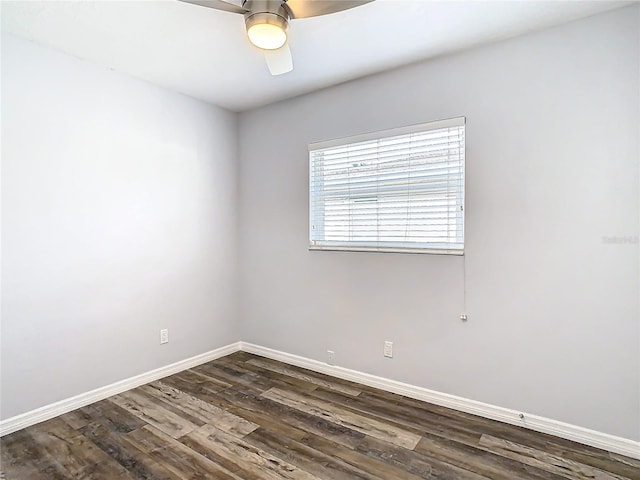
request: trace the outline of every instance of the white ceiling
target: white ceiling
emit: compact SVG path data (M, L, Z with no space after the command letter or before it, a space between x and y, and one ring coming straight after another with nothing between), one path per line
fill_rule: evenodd
M58 49L73 55L153 83L235 111L241 111L405 64L559 24L632 3L621 1L464 1L378 0L354 9L322 17L292 20L289 30L289 42L294 58L294 72L275 77L270 76L261 52L248 43L242 15L212 10L174 0L160 1L26 1L1 3L2 30Z

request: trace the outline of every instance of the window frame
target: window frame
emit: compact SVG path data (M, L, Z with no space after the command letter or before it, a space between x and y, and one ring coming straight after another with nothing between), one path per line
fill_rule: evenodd
M308 233L309 251L340 251L363 252L403 253L411 253L443 255L464 255L466 242L465 233L465 219L466 209L465 205L466 187L466 118L462 116L401 127L378 131L324 141L311 143L308 146L309 160L309 229ZM321 244L314 243L313 237L314 219L313 199L312 198L314 177L312 152L331 148L411 134L431 131L453 127L463 127L461 174L462 187L460 194L456 196L456 205L460 205L461 230L462 243L460 248L434 247L436 248L412 246L410 242L405 242L407 246L397 246L381 245L378 241L368 242L359 240L350 245L348 240L341 240L337 241L323 240Z

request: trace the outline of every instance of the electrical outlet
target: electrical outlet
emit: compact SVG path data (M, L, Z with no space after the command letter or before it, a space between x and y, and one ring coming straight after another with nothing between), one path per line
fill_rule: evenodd
M334 365L334 353L336 353L332 350L327 350L327 363L330 365Z
M161 329L160 332L160 344L164 344L169 342L169 333L168 329Z
M390 358L394 357L393 356L393 342L391 341L385 341L384 344L384 356Z

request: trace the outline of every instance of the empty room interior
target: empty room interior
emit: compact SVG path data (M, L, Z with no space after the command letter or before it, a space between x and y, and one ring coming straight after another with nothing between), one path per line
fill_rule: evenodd
M640 2L631 1L230 0L99 1L1 1L1 174L0 477L4 480L74 479L387 480L640 479Z

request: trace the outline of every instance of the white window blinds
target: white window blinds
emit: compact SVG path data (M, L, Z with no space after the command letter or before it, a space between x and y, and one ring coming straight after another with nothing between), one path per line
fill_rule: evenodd
M310 249L347 250L401 251L462 254L464 245L464 200L465 118L457 118L310 145Z

